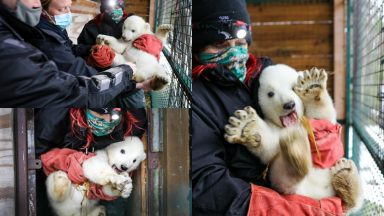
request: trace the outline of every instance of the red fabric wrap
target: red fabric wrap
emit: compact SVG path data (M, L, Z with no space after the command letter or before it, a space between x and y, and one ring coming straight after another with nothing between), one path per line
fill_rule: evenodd
M210 68L214 68L218 65L213 63L213 64L202 65L198 65L194 67L193 66L192 74L192 78L195 79L199 77L205 70Z
M109 46L105 45L95 45L93 48L92 53L88 56L87 63L89 65L94 67L103 68L107 68L111 66L115 56L115 53Z
M55 148L41 155L41 159L44 172L47 176L53 172L60 170L66 172L70 180L75 184L83 184L86 180L83 171L82 166L83 162L91 157L95 156L94 152L86 154L82 152L66 148L61 149ZM114 200L119 197L114 197L106 195L102 190L102 186L90 182L90 189L86 195L90 199Z
M151 34L144 34L133 41L132 46L140 50L144 51L156 57L159 62L160 56L160 54L163 48L163 45L161 41L153 35Z
M320 160L317 154L316 149L311 148L312 157L314 166L321 168L329 168L333 166L336 162L338 160L343 157L344 153L344 149L341 136L341 126L338 124L334 124L326 120L309 119L309 121L313 130L317 146L320 153Z
M246 76L244 82L247 86L251 86L252 81L257 78L260 74L261 72L262 62L253 55L250 52L249 54L249 58L246 64L247 71Z
M311 199L311 198L299 195L281 195L270 189L251 184L252 192L249 208L248 216L277 215L284 216L299 215L334 216L345 215L346 209L343 209L342 200L337 197L332 197L319 200ZM344 154L343 144L341 138L341 126L338 124L334 124L326 120L309 119L321 157L321 161L318 157L316 150L311 145L311 150L314 166L322 168L328 168L333 166Z
M262 187L252 184L251 187L252 193L249 207L248 212L248 216L268 216L272 215L287 216L299 216L303 215L320 216L340 216L345 215L341 199L337 197L332 197L319 200L315 200L304 196L298 195L281 195L274 191L270 189Z

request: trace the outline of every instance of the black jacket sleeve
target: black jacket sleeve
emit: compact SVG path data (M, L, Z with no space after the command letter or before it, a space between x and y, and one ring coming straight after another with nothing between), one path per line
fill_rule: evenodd
M193 190L192 194L193 212L194 215L246 215L250 198L251 190L249 183L232 175L227 166L225 158L226 153L222 141L222 134L219 129L202 110L200 110L192 105L192 182L192 186Z
M44 37L35 37L31 36L27 40L45 54L48 58L50 60L54 61L60 71L66 72L75 76L92 76L98 74L97 70L87 65L84 59L75 55L77 54L73 52L75 47L80 47L77 45L71 45L72 43L70 40L66 41L59 35L58 36L56 32L45 29L41 29L44 34ZM75 49L75 51L80 51Z
M252 105L252 100L247 87L238 80L230 78L234 74L223 67L218 67L205 72L201 77L194 79L193 84L194 88L192 96L192 121L191 125L192 145L192 169L191 174L192 178L193 202L193 209L194 215L245 215L247 214L251 191L250 183L266 185L269 184L259 176L265 169L265 167L258 158L251 154L244 146L237 144L231 144L225 141L224 136L224 129L229 117L237 110Z
M80 57L85 59L90 55L91 51L92 45L86 45L78 44L80 45L74 44L71 45L72 52L76 57Z
M96 42L96 38L98 34L98 30L96 25L94 22L94 20L90 20L87 24L85 24L83 29L78 38L77 39L78 44L85 45L94 45Z
M42 107L48 106L63 107L103 107L120 93L130 87L132 75L132 70L128 65L120 66L120 72L119 76L115 78L110 74L103 76L104 80L99 77L85 78L87 77L76 77L67 73L59 71L56 65L53 61L49 61L43 53L30 45L13 36L11 33L7 34L3 31L1 36L0 45L0 69L1 73L0 84L2 91L0 91L0 107ZM103 80L103 85L100 84Z

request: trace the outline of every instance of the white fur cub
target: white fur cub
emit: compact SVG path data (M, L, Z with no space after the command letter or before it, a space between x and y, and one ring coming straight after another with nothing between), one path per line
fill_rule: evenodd
M355 165L352 160L339 159L334 167L330 169L313 168L307 129L304 128L303 116L314 119L324 119L336 124L336 112L333 106L332 100L326 89L327 75L325 71L314 68L309 71L304 71L302 76L289 66L280 64L267 67L261 72L259 81L260 85L258 91L253 93L258 95L260 109L264 117L260 118L253 108L247 107L243 110L237 110L234 117L230 117L225 129L225 138L228 142L242 144L251 152L260 158L265 164L269 164L269 178L273 188L284 194L299 194L318 199L337 195L342 198L348 209L356 209L360 207L363 200L361 182Z
M124 22L122 32L122 39L117 39L111 36L103 35L98 35L96 43L101 44L106 43L115 51L116 55L113 62L113 66L124 64L126 61L136 63L137 71L134 75L134 80L141 82L150 78L154 77L151 83L151 88L154 90L159 90L166 86L169 83L170 79L164 68L159 63L155 56L133 46L133 42L139 37L145 34L152 34L149 23L146 23L143 18L133 15L127 18ZM167 35L172 29L172 25L162 25L158 27L155 35L164 45Z
M129 197L132 190L132 181L128 173L136 169L139 165L146 157L142 141L137 137L127 137L124 141L111 144L104 149L96 151L96 155L84 161L82 166L84 174L89 182L95 183L103 186L102 189L105 194L111 196L120 196L124 198ZM72 183L65 172L61 171L57 171L50 174L47 178L46 183L48 198L52 207L58 216L78 216L82 215L99 216L106 215L105 208L97 205L98 201L89 199L85 196L88 185L77 185Z

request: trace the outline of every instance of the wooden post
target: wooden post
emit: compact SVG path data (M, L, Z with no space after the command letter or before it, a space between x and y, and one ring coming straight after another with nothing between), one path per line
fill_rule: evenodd
M346 88L345 90L346 82L346 55L345 49L346 45L345 41L345 0L334 0L334 95L333 95L335 107L337 112L337 119L344 123L345 117L345 108Z
M165 168L164 187L164 198L163 215L171 215L186 216L191 215L190 204L191 200L189 196L190 192L190 181L189 177L190 163L189 154L190 156L189 147L189 109L164 109L164 158L163 163Z
M148 21L150 25L152 28L153 31L155 27L155 22L156 16L155 18L156 12L156 0L150 0L149 7L149 17Z

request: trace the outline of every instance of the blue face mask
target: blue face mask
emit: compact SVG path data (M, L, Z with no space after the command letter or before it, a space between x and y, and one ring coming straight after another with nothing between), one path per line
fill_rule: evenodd
M58 26L63 30L65 29L71 24L72 20L72 15L69 11L69 13L59 15L55 15L54 18L57 26Z

